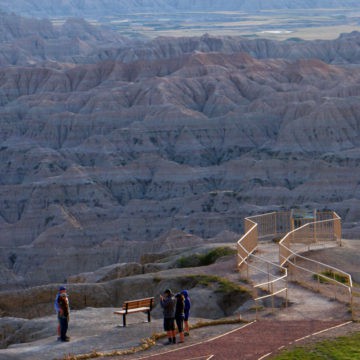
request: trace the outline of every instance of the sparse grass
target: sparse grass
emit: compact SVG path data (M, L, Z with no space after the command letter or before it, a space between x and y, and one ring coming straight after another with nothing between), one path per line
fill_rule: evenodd
M254 312L259 311L261 311L265 309L266 308L262 305L255 305L251 307L250 306L249 310Z
M223 319L204 321L200 321L190 326L190 328L191 330L209 326L214 326L218 325L231 324L243 323L246 322L238 317L237 318L227 319Z
M139 346L123 350L116 350L109 352L104 352L92 351L91 353L75 355L69 354L64 356L61 360L84 360L96 358L101 357L108 357L121 356L133 354L142 351L146 350L155 345L156 341L165 336L167 334L163 333L161 334L154 334L149 338L142 340Z
M195 283L203 286L208 287L215 284L219 287L213 291L215 292L228 293L246 293L249 291L244 288L224 278L218 276L212 275L188 275L187 278L194 280Z
M204 254L196 254L184 257L180 257L177 262L177 267L181 268L192 267L205 266L210 265L216 262L219 258L230 255L235 255L237 250L227 247L218 247Z
M319 283L329 283L332 281L329 279L333 279L338 282L349 285L349 281L348 277L344 275L333 271L333 270L330 269L322 272L320 273L322 274L314 274L313 276L314 280L319 281L321 282Z
M320 360L324 359L349 360L360 359L360 332L359 332L352 335L331 340L322 341L308 346L301 347L297 347L294 349L285 351L277 356L271 357L272 360Z
M272 240L272 242L277 243L275 244L279 243L282 238L283 237L278 236L280 237L274 237Z
M238 280L241 282L245 284L250 284L250 283L249 279L245 278L242 278L242 277Z

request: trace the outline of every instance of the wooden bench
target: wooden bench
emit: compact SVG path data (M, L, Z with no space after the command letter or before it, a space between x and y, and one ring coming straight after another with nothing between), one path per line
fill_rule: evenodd
M149 297L151 298L146 298L134 300L126 301L123 304L122 309L118 311L114 311L114 314L121 315L123 316L123 325L125 328L126 324L126 315L129 314L138 312L142 312L147 313L148 319L148 323L149 321L150 323L151 319L150 313L153 307L154 303L154 297Z

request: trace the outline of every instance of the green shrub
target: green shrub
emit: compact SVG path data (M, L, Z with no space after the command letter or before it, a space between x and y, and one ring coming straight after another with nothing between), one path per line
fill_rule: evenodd
M190 275L186 277L189 278L193 280L194 282L193 287L197 286L196 285L196 284L206 286L204 287L209 287L215 285L217 288L213 291L220 293L247 293L248 291L235 283L232 282L224 278L218 276L212 275Z
M228 247L219 247L214 249L213 249L208 252L204 254L196 254L184 257L179 258L177 261L177 267L182 268L189 267L206 266L214 263L220 258L228 255L232 255L236 254L236 250Z

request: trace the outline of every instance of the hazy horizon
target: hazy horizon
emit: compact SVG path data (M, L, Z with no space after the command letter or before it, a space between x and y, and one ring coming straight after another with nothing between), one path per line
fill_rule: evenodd
M360 4L351 0L335 0L330 3L324 0L316 0L312 2L313 9L305 0L295 2L288 0L277 1L273 0L266 1L256 0L229 1L225 4L215 0L207 2L203 0L187 1L170 1L164 0L135 2L108 0L95 0L73 1L69 4L63 1L45 0L32 1L17 0L15 5L11 0L0 0L0 9L6 12L14 13L21 16L51 19L54 24L62 23L65 19L73 17L82 18L95 25L103 25L117 31L122 35L134 38L141 37L154 38L160 36L199 36L206 34L217 36L243 36L249 38L268 38L278 40L284 40L290 38L298 38L306 40L321 39L335 39L342 33L349 33L360 29Z

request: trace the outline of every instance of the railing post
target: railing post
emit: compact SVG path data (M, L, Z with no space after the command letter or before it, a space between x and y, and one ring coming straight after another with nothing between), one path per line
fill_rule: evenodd
M320 279L319 268L319 264L317 264L316 275L317 273L317 280L318 280L317 282L318 286L317 291L320 292Z
M258 300L255 300L255 311L256 311L255 315L255 319L258 320ZM254 288L254 299L258 298L257 297L257 290L258 289Z
M352 321L355 321L354 311L353 296L353 290L351 286L349 290L350 294L349 293L350 297L350 309L351 313Z
M278 236L277 235L277 213L275 213L274 216L274 237Z

